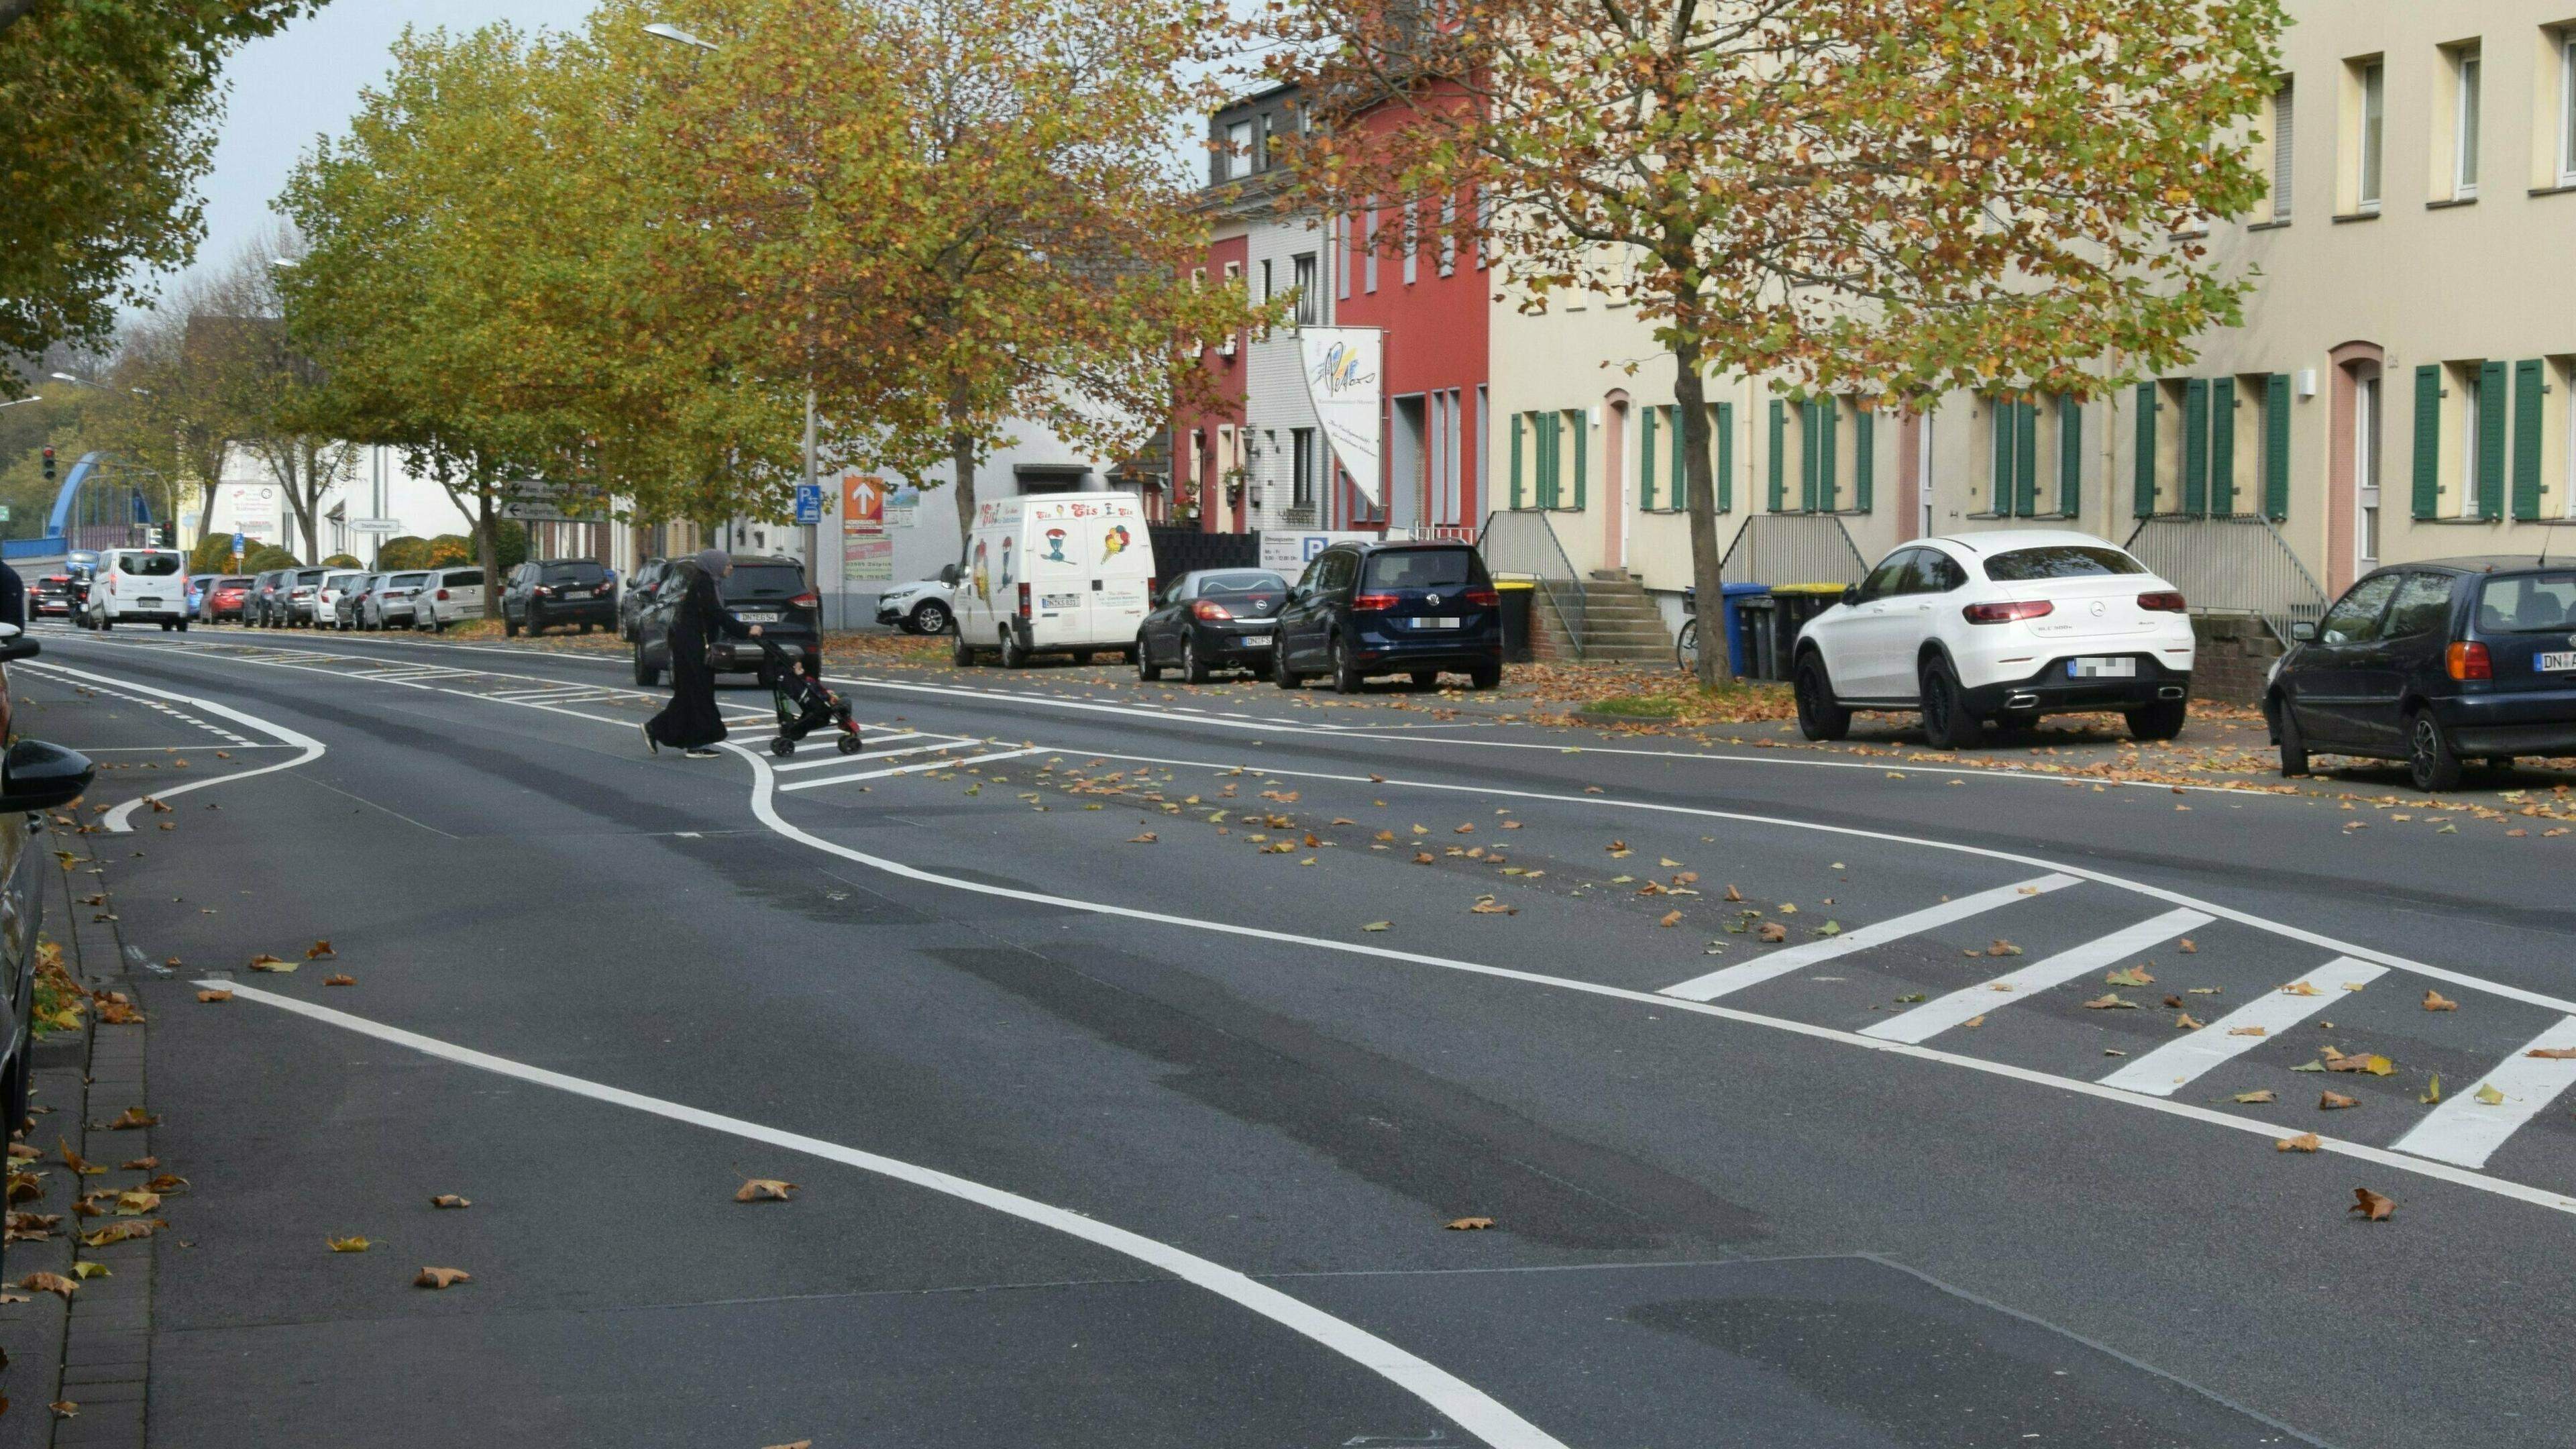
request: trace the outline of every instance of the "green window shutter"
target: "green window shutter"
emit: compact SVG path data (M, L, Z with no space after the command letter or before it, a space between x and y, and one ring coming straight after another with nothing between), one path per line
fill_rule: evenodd
M2440 411L2442 375L2441 364L2422 364L2416 370L2413 440L2412 515L2418 519L2431 519L2439 516Z
M2083 411L2081 401L2072 395L2061 395L2057 400L2059 456L2058 461L2058 513L2071 520L2080 515L2083 453L2082 432Z
M2158 386L2152 381L2138 384L2135 396L2135 454L2133 462L2134 488L2134 515L2141 518L2153 516L2156 510L2157 480L2156 474L2157 452L2156 414L2158 403Z
M1642 511L1655 511L1656 467L1656 447L1660 408L1648 407L1642 410L1639 478L1640 482L1640 507ZM1675 452L1679 451L1677 438Z
M1523 476L1525 414L1516 413L1512 415L1509 441L1509 467L1507 472L1510 509L1517 511L1524 507Z
M1996 516L2009 516L2017 490L2013 478L2014 450L2012 446L2015 404L1997 399L1990 400L1991 422L1989 433L1991 456L1990 469L1991 497L1989 511Z
M2479 476L2478 505L2480 518L2493 521L2503 517L2507 474L2507 444L2509 432L2509 366L2503 361L2491 361L2481 364L2480 381L2479 431L2475 441Z
M2228 516L2235 512L2234 468L2235 414L2235 386L2233 378L2218 378L2211 382L2210 427L2210 513L2215 516Z
M1811 399L1798 403L1799 469L1799 506L1802 511L1813 512L1817 507L1816 463L1819 454L1818 425L1815 401Z
M1666 410L1671 441L1669 468L1669 507L1677 511L1688 507L1688 480L1686 468L1686 433L1680 408L1675 406Z
M2013 438L2015 483L2014 511L2017 516L2030 517L2036 514L2036 463L2037 457L2036 434L2037 404L2025 401L2015 405Z
M1776 513L1786 510L1785 488L1786 402L1775 398L1770 404L1769 419L1769 434L1768 493L1770 510Z
M2206 379L2189 379L2185 385L2185 396L2183 445L2182 510L2187 517L2206 515L2208 500L2208 460L2209 385Z
M2264 422L2264 512L2274 521L2286 520L2289 508L2290 474L2290 438L2291 378L2286 374L2274 374L2267 377Z
M2544 393L2544 364L2540 359L2521 360L2514 364L2513 413L2512 517L2526 521L2540 517L2540 468L2543 437L2541 412Z
M1855 495L1852 508L1863 514L1870 512L1874 501L1874 411L1863 409L1855 413Z
M1587 505L1588 465L1588 438L1589 428L1588 409L1575 409L1569 415L1574 435L1574 444L1572 510L1579 512L1584 511Z
M1806 505L1809 511L1831 512L1837 508L1836 492L1838 468L1837 447L1839 416L1839 403L1830 396L1813 400L1810 404L1812 427L1809 438L1813 458L1805 471L1811 483Z
M1548 411L1542 418L1547 443L1544 479L1541 502L1543 508L1552 510L1561 506L1563 493L1564 430L1562 415Z
M1714 460L1714 512L1721 513L1731 512L1733 465L1733 416L1731 403L1720 403L1713 406Z

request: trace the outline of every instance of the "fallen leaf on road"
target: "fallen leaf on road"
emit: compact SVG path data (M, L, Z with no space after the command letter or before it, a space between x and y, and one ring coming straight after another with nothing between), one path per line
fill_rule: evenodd
M1981 1014L1970 1018L1961 1024L1964 1027L1981 1027L1985 1020L1985 1016Z
M431 1198L432 1206L439 1209L462 1209L471 1207L471 1200L456 1194L440 1194Z
M112 1245L118 1242L149 1237L164 1223L157 1219L138 1219L114 1222L82 1234L79 1239L84 1245L95 1248Z
M2538 1048L2527 1051L2525 1055L2532 1058L2565 1060L2576 1059L2576 1046L2562 1048Z
M2272 1089L2258 1089L2234 1095L2233 1101L2244 1104L2265 1104L2275 1102L2277 1097Z
M415 1286L436 1290L442 1290L455 1284L471 1281L471 1274L463 1270L451 1268L423 1266L415 1280Z
M2277 1151L2294 1151L2314 1153L2321 1148L2321 1138L2313 1132L2276 1140L2275 1145Z
M206 989L196 992L197 1000L202 1003L215 1004L234 1000L234 993L227 989Z
M2083 1006L2087 1009L2105 1010L2110 1009L2137 1009L2137 1003L2121 998L2115 991L2084 1002Z
M1674 927L1681 921L1683 914L1680 910L1676 909L1659 918L1658 925L1667 928Z
M305 960L311 960L327 958L336 956L330 940L322 939L314 942L305 952Z
M18 1286L31 1292L52 1292L68 1301L76 1292L78 1285L75 1281L51 1272L36 1272L19 1281Z
M769 1179L748 1179L734 1195L734 1201L746 1203L768 1200L791 1201L790 1195L799 1185L781 1180Z
M2317 988L2303 980L2290 983L2281 988L2284 994L2303 996L2315 996L2320 994Z
M356 982L353 976L335 973L325 978L323 984L328 987L354 986Z
M2458 1005L2456 1001L2441 996L2438 991L2427 989L2422 1004L2423 1009L2428 1012L2441 1011L2455 1011Z
M1474 1216L1455 1219L1444 1224L1448 1230L1469 1231L1490 1229L1494 1224L1494 1220L1489 1217Z
M141 1106L128 1106L117 1118L103 1125L109 1130L132 1130L148 1128L158 1124L160 1119L157 1115L149 1114Z
M1912 993L1898 996L1895 1000L1900 1003L1920 1003L1927 999L1926 993Z
M2506 1096L2490 1083L2481 1085L2473 1095L2480 1103L2491 1106L2504 1104Z
M69 1147L67 1139L58 1139L58 1149L63 1163L79 1175L94 1175L104 1173L108 1169L91 1163L78 1153Z
M1413 863L1422 864L1434 864L1437 858L1428 851L1419 851L1413 858Z
M2268 1029L2260 1025L2249 1025L2229 1029L2227 1034L2233 1036L2260 1037L2268 1035Z
M1159 837L1156 832L1147 831L1129 839L1128 843L1157 843Z
M2006 940L1998 939L1992 942L1984 954L1991 957L2018 956L2024 954L2021 947Z
M1480 896L1470 908L1470 913L1516 915L1517 908L1499 903L1492 895Z
M49 1403L48 1408L59 1417L66 1419L76 1417L80 1407L78 1402L66 1399Z
M1377 921L1364 924L1361 928L1364 932L1385 932L1391 930L1391 921Z
M2326 1090L2321 1095L2319 1106L2320 1110L2332 1110L2358 1107L2360 1103L2359 1098Z
M361 1235L325 1239L331 1252L338 1253L363 1253L372 1246L369 1239Z
M2107 973L2105 979L2106 984L2115 986L2140 987L2153 983L2155 978L2141 967L2135 966Z
M2395 1204L2392 1199L2366 1188L2356 1188L2354 1192L2356 1201L2348 1208L2349 1212L2363 1213L2366 1221L2374 1222L2387 1220L2393 1213Z
M1723 899L1729 902L1742 902L1744 898L1735 884L1731 883L1726 887Z
M298 969L299 963L288 962L269 954L263 953L252 958L248 963L249 969L256 971L282 973L290 973Z
M118 1216L138 1216L158 1208L162 1200L158 1193L147 1190L130 1190L119 1193L115 1200L116 1204L112 1211Z
M2437 1104L2442 1100L2441 1081L2438 1071L2430 1075L2426 1092L2419 1095L2419 1102L2429 1105Z
M2198 948L2192 938L2185 937L2178 942L2178 950L2184 954L2191 954L2196 953Z
M1787 931L1786 926L1775 922L1763 922L1758 929L1758 938L1764 943L1778 943L1787 940Z
M2186 1011L2178 1014L2175 1023L2176 1029L2195 1030L2202 1029L2206 1024L2190 1016Z
M764 1449L812 1449L813 1440L804 1439L784 1444L764 1446Z

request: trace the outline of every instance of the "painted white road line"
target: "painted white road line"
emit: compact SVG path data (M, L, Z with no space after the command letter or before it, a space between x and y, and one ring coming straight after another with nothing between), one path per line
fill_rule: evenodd
M1566 1449L1562 1444L1478 1388L1383 1338L1221 1264L1089 1216L929 1167L521 1063L234 981L208 979L199 986L232 991L234 996L471 1068L867 1172L985 1208L1117 1253L1210 1292L1288 1329L1393 1383L1495 1449Z
M853 782L948 769L957 769L1008 760L1046 752L1038 746L984 754L926 761L904 766L792 782L776 787L783 791L800 791Z
M2273 990L2219 1019L2131 1061L2100 1080L2106 1085L2157 1096L2168 1095L2213 1069L2273 1039L2343 995L2345 983L2365 984L2386 973L2383 967L2340 956L2287 985L2308 984L2318 993L2312 997L2284 989Z
M2005 975L1937 998L1891 1019L1863 1029L1863 1035L1890 1041L1920 1043L1967 1021L2094 971L2126 960L2214 919L2196 910L2178 909L2105 935Z
M106 829L113 833L131 833L131 814L148 799L164 800L203 788L297 767L320 757L327 751L322 742L287 728L212 701L121 680L51 662L23 661L19 667L127 690L185 704L248 726L299 750L294 758L247 770L209 776L164 788L119 804L101 818Z
M1842 933L1837 936L1789 947L1761 958L1714 971L1662 989L1662 994L1697 1001L1713 1000L1782 975L1928 931L1982 913L2079 883L2076 877L2054 873L2029 881L1990 889Z
M2478 1082L2456 1090L2392 1146L2397 1150L2471 1168L2483 1167L2490 1156L2514 1133L2576 1083L2576 1058L2533 1057L2533 1051L2576 1051L2576 1016L2558 1021L2493 1068ZM2502 1101L2483 1100L2480 1093L2500 1094Z
M773 769L790 772L921 754L962 749L982 748L987 742L973 739L957 739L943 742L891 750L864 749L859 755L773 765Z

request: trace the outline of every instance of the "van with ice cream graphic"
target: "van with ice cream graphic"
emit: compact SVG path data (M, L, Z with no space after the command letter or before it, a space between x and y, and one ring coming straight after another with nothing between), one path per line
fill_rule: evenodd
M943 577L962 573L967 586L956 594L954 650L961 667L994 657L1015 668L1037 653L1068 653L1081 661L1100 651L1131 656L1154 587L1156 566L1140 497L1130 492L1084 492L1017 496L980 501L960 563L943 570Z

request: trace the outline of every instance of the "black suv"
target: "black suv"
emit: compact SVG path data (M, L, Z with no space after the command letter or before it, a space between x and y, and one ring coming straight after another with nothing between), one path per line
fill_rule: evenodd
M2576 565L2529 556L2451 558L2382 568L2358 581L2313 624L2293 624L2293 647L2277 666L2266 691L2265 710L2284 774L2306 774L2311 752L2403 759L2418 790L2445 790L2459 784L2465 757L2506 769L2517 755L2576 755Z
M522 631L539 636L549 627L577 624L585 635L600 626L615 627L618 621L617 590L604 565L589 559L526 561L508 574L502 597L501 610L504 636L515 636Z
M802 566L793 559L736 556L734 569L719 583L719 594L727 608L748 624L761 625L765 639L780 646L790 657L807 659L814 674L822 673L818 595L807 586ZM637 614L634 639L634 673L638 686L657 686L670 663L668 635L671 619L684 593L681 572L675 565L651 600ZM714 672L758 672L765 656L759 641L718 637L709 644L708 663Z
M1339 692L1355 693L1367 677L1406 673L1419 688L1433 687L1442 671L1466 673L1478 690L1496 687L1501 677L1503 643L1499 596L1476 549L1461 542L1336 543L1315 555L1280 612L1271 674L1281 688L1294 688L1309 674L1330 673Z
M637 616L650 602L657 587L670 570L670 561L659 557L646 559L637 566L626 582L618 600L617 611L618 629L621 636L632 641L636 636Z

